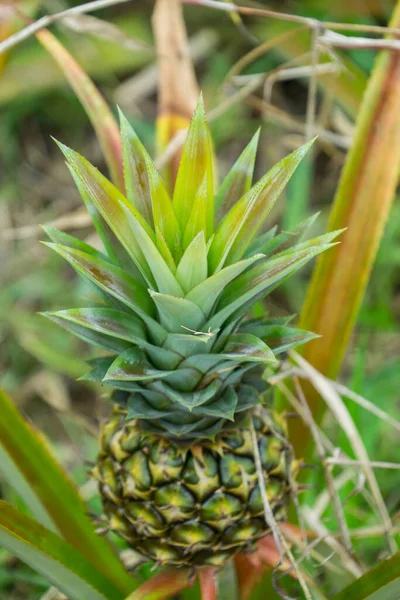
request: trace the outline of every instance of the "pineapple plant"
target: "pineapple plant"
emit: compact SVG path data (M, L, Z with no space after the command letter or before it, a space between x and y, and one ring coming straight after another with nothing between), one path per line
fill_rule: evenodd
M265 231L264 222L274 203L311 143L307 143L277 164L253 186L252 179L259 134L255 135L214 194L216 179L212 143L200 99L188 132L171 198L147 152L124 116L120 115L124 165L125 191L119 190L79 154L59 143L67 163L105 248L101 251L64 232L46 227L53 248L98 290L100 302L87 308L74 308L44 314L76 335L103 350L83 379L102 383L115 407L102 428L99 455L93 474L98 483L108 529L122 536L130 546L157 564L190 567L221 565L237 552L253 550L257 541L271 531L264 512L267 504L277 521L285 519L298 466L286 436L285 420L270 407L269 387L264 373L277 368L284 352L312 339L314 334L291 327L289 320L255 316L251 309L281 282L319 253L331 246L337 232L304 240L309 220L293 232L276 233L275 228ZM298 244L289 244L297 236Z

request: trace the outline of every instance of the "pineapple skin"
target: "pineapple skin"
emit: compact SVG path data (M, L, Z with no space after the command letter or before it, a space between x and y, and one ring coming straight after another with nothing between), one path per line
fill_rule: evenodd
M126 540L130 546L159 565L172 565L176 567L220 566L238 552L252 552L255 542L270 532L265 519L263 504L259 486L251 432L248 425L222 430L213 441L205 440L193 445L176 442L142 431L137 420L126 420L126 412L118 407L102 428L100 454L92 475L98 480L107 527ZM286 435L285 424L280 416L259 406L252 416L260 455L266 493L276 521L285 520L297 467Z

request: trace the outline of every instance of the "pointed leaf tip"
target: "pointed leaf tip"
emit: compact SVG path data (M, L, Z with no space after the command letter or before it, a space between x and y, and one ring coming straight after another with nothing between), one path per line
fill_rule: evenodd
M245 253L249 245L271 210L280 194L313 141L311 140L284 158L274 166L237 201L219 224L209 254L210 269L215 272L220 270L226 264L231 264L239 260Z
M203 221L206 225L206 237L207 241L212 235L214 230L214 202L213 179L213 152L211 138L205 117L204 104L201 97L193 114L183 149L182 156L179 166L173 196L173 205L181 230L184 232L191 218L192 206L200 187L204 180L205 192L202 196L202 202L198 200L197 205L198 222ZM187 235L185 247L194 239ZM198 234L198 230L192 234ZM201 213L203 216L200 220Z
M224 179L215 197L215 207L219 214L219 220L248 192L252 185L254 168L256 159L258 145L261 127L255 133Z

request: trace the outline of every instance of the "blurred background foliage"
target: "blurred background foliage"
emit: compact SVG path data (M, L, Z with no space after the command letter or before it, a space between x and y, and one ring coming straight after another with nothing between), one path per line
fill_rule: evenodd
M48 436L62 462L72 475L95 512L98 508L93 485L87 481L83 460L95 456L97 425L105 410L104 390L75 380L85 372L89 349L81 342L38 315L37 311L83 305L83 300L93 293L88 284L75 276L69 266L39 243L45 237L40 225L52 224L96 244L95 235L61 156L50 135L80 152L105 172L105 167L95 135L81 106L56 63L34 37L11 50L0 64L0 385L11 394L30 420ZM186 6L184 10L198 78L209 115L222 177L258 127L262 126L256 173L257 177L304 140L308 77L281 78L282 68L309 64L310 34L296 24L252 17L235 23L228 14L197 6ZM148 148L154 151L157 75L150 21L153 5L152 1L130 2L95 12L95 16L119 28L102 27L83 18L60 23L50 28L95 81L113 108L119 104ZM304 160L271 217L270 223L287 230L317 211L322 213L313 228L322 233L354 127L354 122L375 54L369 50L350 50L321 58L335 70L318 77L317 128L320 136L314 162ZM396 199L341 374L342 382L396 418L400 416L400 202ZM390 0L272 0L259 6L325 20L386 25L394 3ZM391 462L398 460L398 434L355 403L347 404L371 458ZM0 548L0 599L40 599L48 584ZM352 498L348 518L350 528L361 532L354 544L366 565L377 561L382 543L380 530L373 531L373 516L364 497ZM311 270L303 272L272 295L267 309L280 316L300 312ZM34 19L79 3L62 0L26 0L18 3L18 9ZM377 470L377 477L391 515L399 510L398 471ZM0 36L2 40L24 23L2 3L0 7ZM325 485L323 474L315 473L315 489L307 492L306 503L312 507ZM337 445L347 450L344 436L328 418L324 424ZM243 66L239 62L260 43L270 44L271 48ZM20 506L20 500L0 480L0 496ZM322 583L335 592L335 568ZM350 490L345 483L340 493L343 500Z

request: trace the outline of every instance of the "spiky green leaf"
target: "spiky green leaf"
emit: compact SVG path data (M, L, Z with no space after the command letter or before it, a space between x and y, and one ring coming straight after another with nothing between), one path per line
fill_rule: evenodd
M298 346L303 345L309 341L318 337L320 337L316 334L303 330L278 324L270 324L253 325L250 324L246 326L246 324L240 328L240 331L248 332L258 337L267 343L275 355L285 352Z
M75 176L75 179L83 191L83 194L88 196L93 204L94 204L117 237L139 270L150 286L154 286L154 278L148 265L136 236L136 232L132 228L132 223L137 224L137 228L143 228L150 238L154 238L154 234L144 219L115 186L110 182L92 165L84 158L77 153L62 144L57 142L64 154ZM130 217L128 221L127 214Z
M256 255L248 259L245 259L227 267L209 277L190 291L185 298L198 305L202 310L204 314L209 315L216 301L227 285L255 262L263 258L263 255Z
M176 275L176 264L173 256L170 249L167 244L163 235L157 226L156 231L156 242L157 248L169 269L174 276Z
M221 222L216 230L215 237L209 252L209 261L211 272L218 271L226 264L232 264L243 256L248 246L267 216L285 185L314 140L311 140L282 160L276 165L238 201Z
M206 325L212 329L220 327L236 310L242 309L244 313L250 303L254 303L256 299L262 297L271 291L278 283L303 266L315 256L331 247L330 240L337 236L339 232L333 232L307 242L284 252L271 259L253 267L249 272L243 274L230 284L223 294L218 305L219 310Z
M215 197L215 207L217 212L223 216L248 192L251 187L257 150L260 132L260 130L258 130L237 160L223 181Z
M183 232L189 221L194 200L204 178L206 182L206 193L202 196L203 204L198 206L198 216L202 210L207 226L207 239L213 234L214 226L213 168L212 144L207 124L206 125L203 101L201 97L192 119L184 146L176 180L173 197L173 206ZM189 244L191 240L187 238L185 243Z
M85 205L106 252L110 260L115 264L120 264L127 268L131 260L123 245L122 245L113 231L104 219L95 203L75 171L70 164L67 164L69 170L82 199Z
M206 320L204 313L196 304L186 299L159 293L151 292L151 296L155 303L158 309L162 326L170 332L175 333L183 333L185 328L194 331L199 330Z
M187 248L197 235L202 231L206 239L207 237L207 215L204 207L207 206L208 182L205 175L199 187L193 200L192 206L189 218L187 222L183 237L183 247Z
M121 339L118 339L94 330L70 320L64 318L63 313L69 311L61 311L57 312L43 312L41 314L69 331L73 334L89 344L95 345L113 353L120 353L125 351L131 344ZM80 309L71 309L75 311Z
M0 545L32 567L73 600L122 600L124 596L92 563L74 548L55 534L4 501L0 500Z
M109 257L89 244L80 239L65 232L48 226L42 226L43 229L48 236L54 244L56 244L84 252L101 260L109 261Z
M146 162L147 172L149 180L154 224L155 228L159 229L169 248L171 253L175 260L179 259L181 255L181 231L176 214L169 195L165 186L158 172L150 158L151 157L147 157Z
M54 250L63 257L80 273L86 276L104 291L113 296L129 307L143 319L146 320L155 315L155 307L147 290L131 276L123 270L99 258L90 255L82 251L57 244L47 243L46 245Z
M146 381L154 379L160 379L168 376L170 372L156 369L147 361L142 351L137 348L133 347L121 354L112 364L108 370L104 378L104 381Z
M169 385L168 386L168 381L164 382L160 382L158 389L164 393L168 398L175 402L176 402L191 411L195 407L202 405L212 399L217 392L220 384L215 380L203 388L198 390L194 390L188 393L183 392L179 392Z
M218 417L234 421L234 417L238 401L238 397L235 391L232 387L229 387L223 395L223 396L212 402L196 407L193 411L194 414L207 415L205 416Z
M124 178L127 198L136 209L151 226L153 225L153 218L151 202L151 198L146 161L148 154L143 145L134 131L124 114L119 110L122 143Z
M226 358L239 359L242 361L267 362L272 363L277 361L271 349L260 339L254 335L246 333L239 333L229 336L227 343L221 355Z
M139 245L145 257L146 262L156 283L156 288L159 292L182 297L184 294L182 289L152 239L134 216L127 206L121 205L122 211L125 217L125 221L136 241Z
M200 231L187 248L178 265L176 273L176 277L182 288L186 294L207 278L208 267L207 256L207 250L205 240L204 232Z

